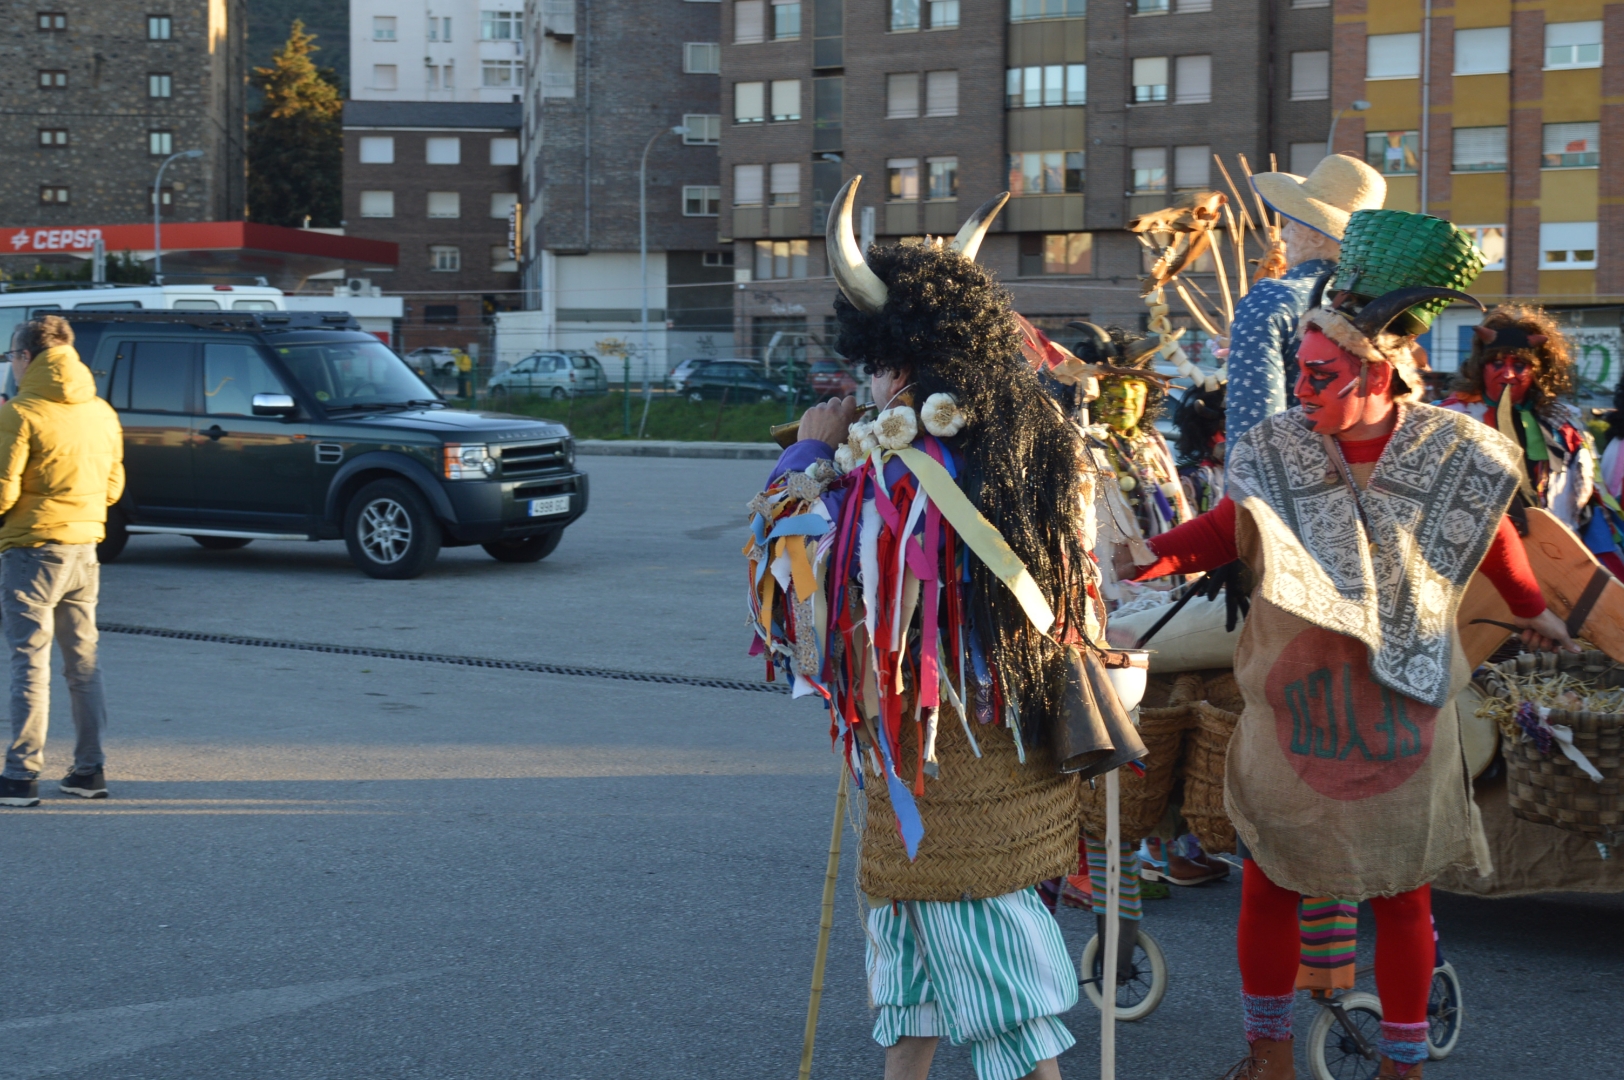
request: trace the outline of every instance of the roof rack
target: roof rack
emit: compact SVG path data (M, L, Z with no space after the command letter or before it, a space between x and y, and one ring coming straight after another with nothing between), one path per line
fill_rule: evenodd
M70 310L51 314L59 314L71 323L113 323L167 325L182 325L209 330L268 332L321 329L360 331L362 327L350 312L338 311L258 311L142 310L88 311Z

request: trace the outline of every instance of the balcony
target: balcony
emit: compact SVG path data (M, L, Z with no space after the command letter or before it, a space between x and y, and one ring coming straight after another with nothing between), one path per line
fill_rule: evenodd
M1082 231L1084 227L1084 196L1080 194L1025 196L1012 198L1003 213L1004 229L1013 232L1043 232Z
M542 19L543 35L565 41L573 40L576 30L575 0L541 0L540 6Z
M770 237L795 237L803 234L800 224L800 206L763 207L759 206L739 206L732 209L732 237L739 239L746 239Z

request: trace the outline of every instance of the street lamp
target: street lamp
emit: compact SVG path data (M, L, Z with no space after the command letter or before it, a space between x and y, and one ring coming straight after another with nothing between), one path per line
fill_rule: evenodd
M1326 150L1326 157L1334 153L1334 137L1338 121L1344 115L1351 111L1362 112L1368 110L1371 106L1371 102L1364 100L1355 100L1349 107L1334 113L1327 139Z
M203 157L204 151L197 149L173 153L163 161L158 169L153 188L154 258L154 283L162 286L161 253L161 183L164 172L171 163L179 159L195 159Z
M685 135L690 130L684 125L678 125L653 133L645 144L640 161L639 184L639 203L642 349L645 369L643 381L643 413L639 428L639 438L645 428L652 395L650 371L650 352L648 307L646 201L646 169L648 153L657 139L666 134ZM625 404L624 433L630 436L630 410L628 393Z

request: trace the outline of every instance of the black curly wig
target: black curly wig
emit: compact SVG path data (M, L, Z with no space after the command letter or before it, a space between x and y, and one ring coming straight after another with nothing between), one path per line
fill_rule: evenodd
M1078 429L1064 417L1024 358L1008 295L981 266L955 252L918 243L870 248L867 264L888 287L888 301L881 313L862 313L841 294L835 298L839 352L869 371L910 372L916 405L938 392L953 394L969 419L963 431L945 441L961 454L966 464L960 482L970 500L997 529L1028 569L1058 617L1054 633L1083 627L1084 569L1089 558L1083 546L1078 462L1080 445ZM1029 746L1039 745L1059 712L1064 688L1061 646L1035 630L1011 592L978 560L971 560L970 620L987 656L996 664L1005 690L1018 703L1022 739Z
M1174 412L1173 421L1179 431L1175 449L1180 467L1194 466L1211 457L1215 440L1225 432L1225 407L1227 386L1221 385L1212 391L1193 386L1185 392Z

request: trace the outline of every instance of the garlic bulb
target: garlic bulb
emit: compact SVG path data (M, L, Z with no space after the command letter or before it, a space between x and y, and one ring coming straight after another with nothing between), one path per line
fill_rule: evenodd
M926 431L935 436L944 438L957 434L965 425L967 421L966 415L952 395L945 393L936 393L927 398L921 411L921 417Z
M907 406L896 406L882 412L873 424L873 434L879 445L887 449L896 450L908 447L918 434L918 418L912 408Z

